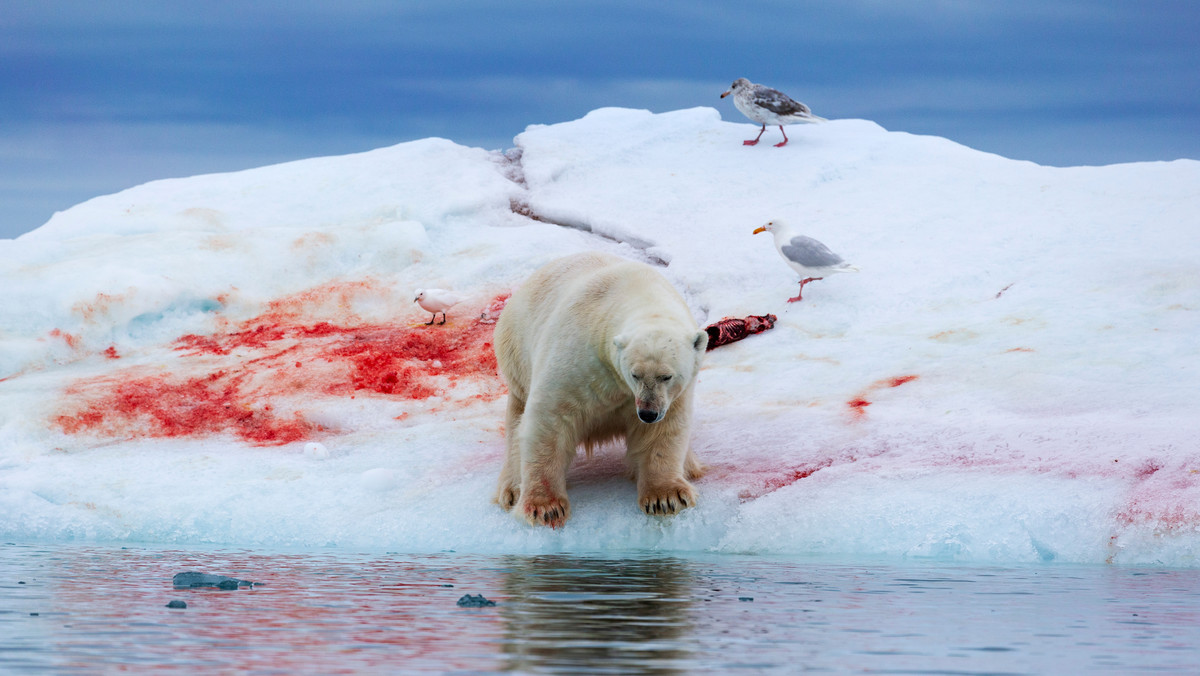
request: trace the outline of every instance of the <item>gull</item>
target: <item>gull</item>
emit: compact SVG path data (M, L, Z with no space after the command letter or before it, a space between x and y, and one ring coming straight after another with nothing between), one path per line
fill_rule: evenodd
M445 324L447 319L445 311L465 299L465 297L454 292L441 289L418 290L414 302L418 303L422 309L433 313L431 320L425 325L433 325L438 312L443 313L443 318L439 325Z
M755 139L743 141L744 145L756 145L765 131L767 124L779 126L784 140L774 146L779 148L789 142L782 126L803 122L826 122L826 119L813 114L807 105L796 101L780 91L761 85L752 83L747 78L739 78L732 83L731 88L720 95L722 99L732 93L735 107L751 120L762 125L759 135Z
M787 264L801 275L800 288L796 297L787 299L789 303L802 300L802 291L805 284L821 279L830 274L842 272L858 272L859 268L846 262L824 244L813 238L797 234L781 221L777 219L768 222L754 230L753 234L768 232L773 233L775 246Z

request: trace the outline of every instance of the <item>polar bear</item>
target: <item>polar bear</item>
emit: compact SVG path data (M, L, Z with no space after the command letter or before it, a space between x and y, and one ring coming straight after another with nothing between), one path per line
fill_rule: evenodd
M506 422L507 452L495 499L506 511L515 508L530 524L560 527L570 516L565 475L581 443L587 452L607 441L624 437L627 447L626 461L637 484L638 503L647 514L666 515L697 504L697 491L688 480L700 477L704 469L688 445L694 386L709 335L698 327L682 297L662 275L648 265L593 251L557 259L539 269L511 296L496 325L494 343L499 369L509 388Z

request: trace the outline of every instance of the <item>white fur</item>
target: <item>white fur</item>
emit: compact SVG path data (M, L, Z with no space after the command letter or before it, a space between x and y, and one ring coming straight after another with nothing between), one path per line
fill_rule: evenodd
M649 514L673 514L696 503L696 490L688 480L700 476L702 467L688 446L693 388L707 344L707 334L699 329L680 295L661 274L647 265L599 253L584 253L558 259L537 270L509 300L496 325L495 346L499 368L509 387L507 415L507 454L495 499L505 510L513 508L533 525L561 526L571 513L566 493L566 472L581 443L588 452L608 440L624 437L627 445L627 461L637 483L639 506Z

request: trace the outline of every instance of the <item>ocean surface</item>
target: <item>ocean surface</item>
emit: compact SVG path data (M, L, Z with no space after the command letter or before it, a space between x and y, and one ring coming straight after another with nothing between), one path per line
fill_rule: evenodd
M100 673L111 672L292 674L301 673L496 673L642 674L852 672L902 674L1200 673L1200 569L1061 565L979 566L943 562L750 556L632 553L623 556L430 554L78 544L0 543L0 673ZM173 577L189 570L255 582L232 589L174 587ZM461 608L459 599L479 595L496 605Z

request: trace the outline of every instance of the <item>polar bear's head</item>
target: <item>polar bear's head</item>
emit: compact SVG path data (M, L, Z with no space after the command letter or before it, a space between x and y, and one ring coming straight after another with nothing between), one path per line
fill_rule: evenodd
M631 332L617 336L613 342L617 351L620 374L633 394L638 418L645 423L656 423L663 419L672 403L692 382L707 346L708 336L705 331L689 332L652 330Z

